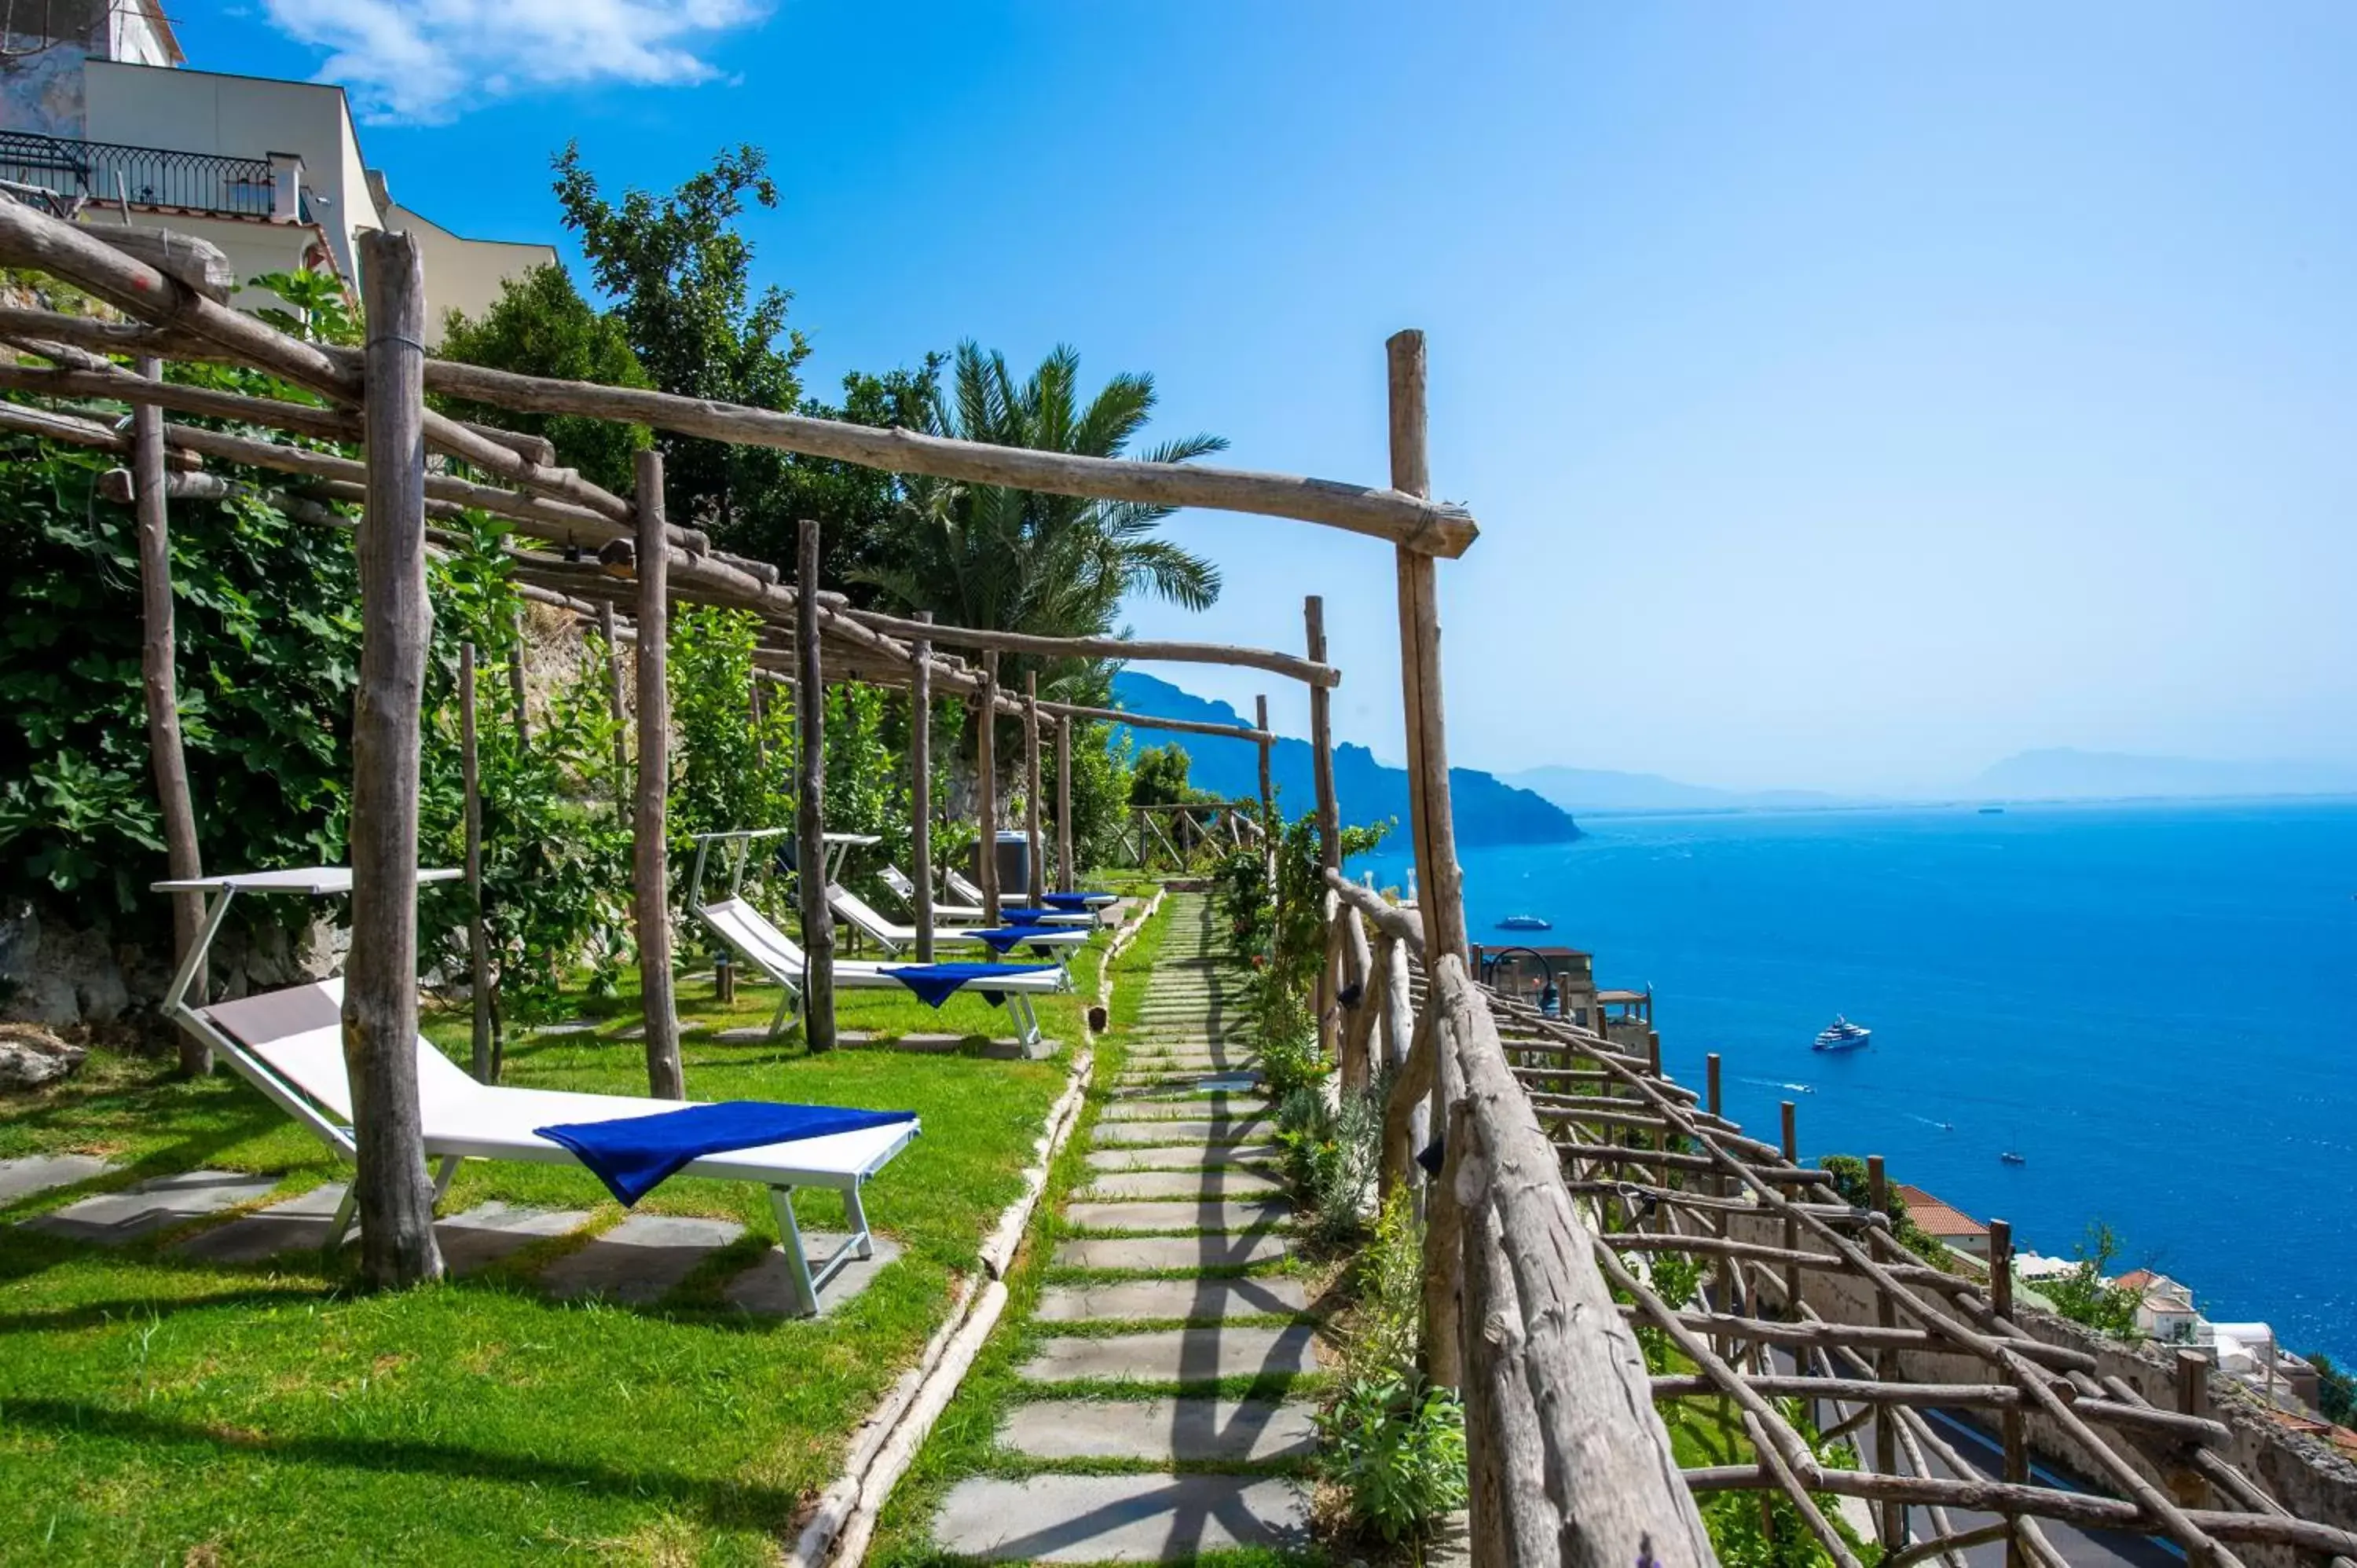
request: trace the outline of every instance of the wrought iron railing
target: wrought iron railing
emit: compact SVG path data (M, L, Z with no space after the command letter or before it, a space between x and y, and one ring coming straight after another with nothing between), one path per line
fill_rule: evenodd
M117 145L18 132L0 132L0 178L101 203L124 201L135 207L170 211L269 218L274 210L274 174L269 160Z

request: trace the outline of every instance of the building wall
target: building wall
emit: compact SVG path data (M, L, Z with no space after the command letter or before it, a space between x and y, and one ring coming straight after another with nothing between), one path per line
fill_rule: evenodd
M381 226L361 167L358 145L342 91L334 87L94 60L86 67L84 135L92 140L253 158L275 152L297 154L305 162L304 184L316 199L313 215L325 230L337 268L349 280L358 277L352 238L356 230Z
M457 235L396 202L386 209L387 227L413 233L420 242L425 272L428 315L427 339L429 346L438 346L447 313L454 309L477 317L499 298L503 282L541 265L553 264L558 260L553 246L468 239Z

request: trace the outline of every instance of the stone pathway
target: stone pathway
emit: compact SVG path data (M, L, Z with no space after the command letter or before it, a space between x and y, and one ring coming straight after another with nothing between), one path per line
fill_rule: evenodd
M1310 1402L1295 1396L1233 1398L1240 1380L1277 1380L1318 1369L1318 1349L1300 1281L1243 1273L1290 1252L1292 1209L1276 1174L1272 1120L1252 1069L1236 973L1221 961L1212 910L1202 895L1173 895L1168 927L1125 1064L1097 1117L1085 1183L1064 1209L1065 1230L1032 1316L1038 1348L1017 1370L1031 1397L1013 1408L998 1439L1027 1459L1067 1466L1021 1477L972 1477L950 1489L934 1521L935 1541L948 1552L995 1560L1178 1562L1221 1548L1302 1545L1308 1523L1302 1484L1270 1468L1297 1462L1314 1446ZM1159 1467L1115 1475L1074 1473L1073 1466L1113 1460Z

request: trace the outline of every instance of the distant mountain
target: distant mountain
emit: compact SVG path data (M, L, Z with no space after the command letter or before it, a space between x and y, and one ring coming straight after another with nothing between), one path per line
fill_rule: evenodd
M1807 809L1855 803L1855 800L1818 791L1794 789L1737 791L1684 783L1659 775L1548 766L1503 776L1506 783L1533 791L1568 811L1651 811Z
M2217 797L2357 794L2357 768L2303 762L2239 762L2050 748L2020 752L1992 766L1973 780L1966 792L1979 796L2023 800Z
M1505 784L1488 772L1452 768L1449 778L1458 842L1461 847L1567 842L1582 835L1571 815L1534 793ZM1395 848L1405 847L1409 806L1405 770L1379 764L1365 746L1343 743L1335 749L1336 794L1345 824L1362 825L1391 820L1399 824L1389 843ZM1140 748L1176 742L1189 754L1191 784L1235 799L1256 799L1258 790L1258 747L1245 740L1131 729ZM1114 704L1143 715L1226 725L1247 724L1228 703L1210 701L1135 670L1122 670L1113 679ZM1307 741L1283 736L1272 748L1272 771L1283 811L1295 815L1310 809L1316 796L1311 749Z

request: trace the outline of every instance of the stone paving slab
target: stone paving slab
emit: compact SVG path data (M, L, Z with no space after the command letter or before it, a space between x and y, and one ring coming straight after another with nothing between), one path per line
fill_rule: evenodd
M1277 1145L1263 1144L1200 1144L1172 1146L1114 1146L1090 1150L1086 1159L1092 1171L1109 1173L1170 1172L1182 1175L1185 1191L1132 1191L1127 1197L1165 1197L1190 1195L1199 1179L1216 1180L1219 1171L1271 1165L1282 1156ZM1092 1178L1090 1187L1100 1193L1121 1189L1100 1176ZM1210 1176L1201 1179L1188 1173L1207 1172ZM1266 1183L1267 1190L1277 1190L1275 1183Z
M1033 1319L1042 1323L1153 1319L1211 1320L1255 1316L1293 1314L1308 1310L1308 1290L1303 1282L1288 1277L1248 1277L1216 1279L1146 1279L1090 1283L1049 1284L1041 1288Z
M1228 1232L1271 1229L1288 1223L1295 1210L1288 1201L1075 1203L1070 1206L1064 1219L1075 1230L1107 1234L1198 1230Z
M94 1155L63 1154L0 1160L0 1208L39 1193L89 1180L115 1168L112 1162Z
M168 1227L264 1197L277 1186L278 1178L202 1169L149 1180L120 1192L94 1196L27 1223L32 1228L59 1236L118 1246Z
M760 1261L735 1276L722 1292L726 1301L754 1316L784 1317L797 1315L787 1260L781 1249L771 1248ZM817 1316L829 1316L866 1291L882 1271L902 1256L899 1242L871 1232L873 1257L850 1262L819 1291ZM847 1240L847 1234L805 1230L802 1234L806 1256L814 1267Z
M1184 1463L1261 1463L1308 1455L1316 1447L1315 1407L1305 1402L1168 1398L1145 1401L1041 1401L1017 1406L999 1434L1001 1443L1029 1456L1050 1459L1127 1459Z
M326 1245L329 1222L345 1192L344 1183L327 1183L296 1197L240 1217L186 1240L171 1249L176 1254L216 1263L250 1263L304 1247L315 1251Z
M1017 1479L977 1477L960 1482L945 1498L934 1526L935 1540L949 1552L986 1559L1069 1563L1179 1561L1211 1551L1248 1547L1289 1548L1308 1545L1308 1513L1306 1495L1292 1482L1280 1478L1193 1473L1182 1475L1090 1476L1049 1474Z
M1318 1369L1315 1327L1298 1323L1280 1328L1206 1326L1146 1331L1102 1337L1067 1337L1044 1338L1038 1352L1019 1368L1017 1375L1034 1383L1095 1379L1177 1383L1230 1377L1306 1373Z
M1265 1117L1242 1117L1213 1120L1122 1120L1099 1123L1092 1135L1097 1145L1194 1143L1228 1144L1267 1139L1274 1124Z
M540 1275L542 1285L552 1295L564 1299L597 1294L625 1305L647 1305L665 1296L714 1251L744 1235L745 1227L734 1221L632 1213L619 1225L550 1264Z
M1098 1110L1099 1131L1110 1124L1204 1117L1254 1118L1267 1114L1274 1109L1265 1096L1232 1091L1179 1091L1124 1096L1108 1101Z
M549 1210L510 1205L494 1199L436 1222L436 1234L447 1270L457 1276L475 1273L535 1241L565 1234L589 1220L590 1213L585 1210Z
M1053 1266L1082 1269L1148 1271L1234 1266L1275 1262L1291 1254L1295 1245L1292 1238L1282 1234L1264 1233L1245 1236L1212 1235L1181 1237L1067 1239L1058 1243L1051 1257Z
M1142 1101L1166 1101L1202 1097L1240 1096L1264 1100L1258 1073L1243 1070L1231 1073L1151 1075L1139 1081L1116 1080L1112 1093L1116 1103Z

